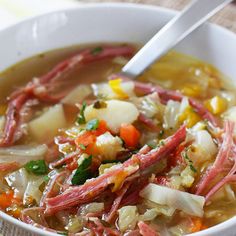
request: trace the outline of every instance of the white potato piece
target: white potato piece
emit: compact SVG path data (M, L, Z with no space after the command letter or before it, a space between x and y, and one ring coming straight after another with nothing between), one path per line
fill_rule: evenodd
M118 100L109 100L111 101L106 101L107 106L106 108L98 109L94 108L92 104L85 109L84 113L86 121L89 121L96 118L100 120L104 120L106 121L108 126L111 130L112 131L116 133L118 132L121 125L121 124L125 123L126 124L130 124L134 122L138 118L139 114L139 112L136 106L129 102L122 101Z
M90 86L86 85L79 85L68 94L61 102L65 104L70 104L75 105L73 104L81 103L88 95L92 93L92 90Z
M47 111L39 117L29 122L28 126L30 135L31 135L39 142L45 141L49 140L55 136L58 131L59 128L65 128L67 124L64 112L63 105L59 104L52 107Z
M203 216L203 207L205 203L205 199L204 197L173 189L150 183L140 192L140 196L146 199L161 205L166 205L182 211L190 215L201 217Z

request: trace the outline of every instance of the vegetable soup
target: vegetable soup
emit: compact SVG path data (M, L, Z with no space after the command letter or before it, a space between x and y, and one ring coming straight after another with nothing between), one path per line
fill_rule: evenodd
M175 52L170 52L157 62L135 81L118 73L138 49L133 45L123 44L121 45L94 45L62 49L35 56L8 69L0 74L0 210L24 222L48 231L70 236L85 235L167 236L188 234L203 230L233 217L236 213L235 181L236 177L236 147L234 142L236 115L236 100L235 89L215 67L188 56Z

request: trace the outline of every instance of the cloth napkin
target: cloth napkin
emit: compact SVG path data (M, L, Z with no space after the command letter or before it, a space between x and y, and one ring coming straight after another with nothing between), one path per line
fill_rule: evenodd
M28 17L48 12L61 9L69 8L75 6L76 6L81 2L78 0L0 0L0 30L8 26Z

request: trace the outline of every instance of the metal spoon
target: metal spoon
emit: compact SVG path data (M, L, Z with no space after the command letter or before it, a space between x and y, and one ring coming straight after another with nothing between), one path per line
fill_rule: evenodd
M130 77L134 78L141 74L146 69L159 58L187 36L208 19L225 6L233 0L195 0L175 17L170 21L149 41L143 46L133 58L124 66L121 73Z

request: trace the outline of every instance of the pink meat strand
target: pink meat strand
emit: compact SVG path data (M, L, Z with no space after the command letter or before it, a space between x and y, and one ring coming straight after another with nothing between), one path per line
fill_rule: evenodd
M71 187L63 193L53 198L47 199L46 204L46 213L49 214L65 209L72 206L83 204L89 202L93 200L97 197L111 184L110 179L115 177L119 177L119 175L124 173L124 171L129 171L126 176L130 176L135 173L139 170L141 171L153 164L157 162L162 158L166 156L172 152L179 144L185 140L186 134L186 129L183 125L175 134L169 137L165 141L165 145L152 150L146 154L141 154L149 149L145 146L142 152L132 156L132 158L123 163L119 168L113 169L98 177L90 180L81 186ZM137 166L138 164L139 168L129 168L130 166Z
M44 207L45 205L45 200L48 198L56 196L58 194L60 187L60 185L62 185L64 180L69 176L69 173L66 171L62 171L54 176L54 177L50 179L48 183L45 187L42 197L40 201L40 207ZM55 187L57 186L57 188ZM59 185L59 189L58 187ZM55 189L56 188L56 191Z
M142 221L139 221L138 225L140 232L141 235L144 236L160 236L160 234L158 233L152 228L147 224Z
M78 151L75 151L67 155L63 158L56 161L50 164L50 167L53 168L60 166L64 164L69 161L72 161L73 159L81 154L80 150L76 150Z
M140 113L138 119L140 122L141 122L151 130L151 131L156 132L160 132L160 127L159 129L155 123L154 123L152 119L149 118L142 113Z
M125 194L129 188L130 187L130 183L126 183L122 188L117 194L117 196L114 201L110 210L106 216L105 215L105 220L111 224L114 219L117 213L117 211L119 208L122 200Z
M4 172L6 171L10 172L8 171L13 171L19 168L20 166L21 165L17 162L11 162L7 163L0 163L0 172Z
M226 183L230 181L235 180L235 178L234 174L236 170L236 157L235 153L232 152L232 148L234 147L233 135L234 129L234 123L229 121L226 121L224 125L223 141L220 147L220 149L212 166L207 170L205 174L202 178L197 186L196 190L196 194L201 195L205 195L207 200ZM219 174L225 170L229 169L228 166L233 164L230 164L230 157L233 153L234 166L228 171L228 174L221 180L211 189L207 191L206 190L211 183L215 180L218 175Z
M6 115L6 121L4 127L3 137L0 141L0 146L9 146L13 144L21 137L22 133L16 137L17 127L21 126L20 125L20 114L23 107L26 102L31 98L37 98L39 101L56 103L63 97L55 97L51 96L46 88L53 86L53 81L61 77L69 72L75 67L100 60L112 58L118 56L123 56L127 57L132 56L135 50L132 46L103 46L100 52L96 54L92 53L91 49L86 49L81 51L77 54L63 61L58 64L50 71L46 74L38 78L35 78L24 87L14 92L10 95L10 99L8 105L8 109Z

